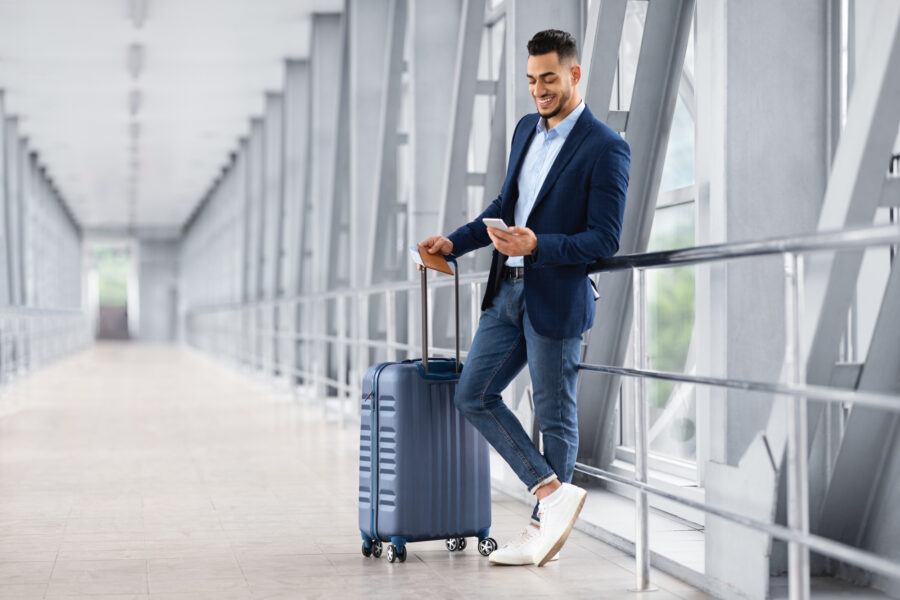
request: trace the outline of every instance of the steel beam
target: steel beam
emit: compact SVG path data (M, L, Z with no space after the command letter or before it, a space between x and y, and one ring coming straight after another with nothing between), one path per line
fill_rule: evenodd
M439 192L441 201L438 231L451 231L468 220L467 184L466 175L475 98L477 89L477 73L483 35L485 0L463 0L460 22L459 38L456 47L456 60L451 97L453 101L449 114L450 142L445 158ZM435 311L441 310L435 306Z
M693 17L694 0L649 3L630 109L629 127L626 138L631 148L631 173L620 247L622 253L645 252L648 243L674 109L680 83L686 46ZM627 274L610 273L599 276L601 297L596 304L596 318L585 353L585 361L597 364L622 364L626 354L632 318L631 282ZM615 440L614 432L616 425L613 417L619 388L619 377L603 376L580 380L578 393L581 446L579 456L583 460L605 466L612 460Z
M35 183L34 157L29 149L28 138L22 137L18 145L19 159L20 185L18 222L19 232L18 238L21 274L21 303L26 306L33 305L33 276L32 233L32 219L31 214Z
M261 267L264 260L262 250L264 246L263 233L264 214L263 209L263 195L264 183L263 174L264 130L262 120L254 117L251 122L247 148L247 193L249 234L248 239L248 297L252 302L262 298L262 283L263 271Z
M272 299L282 295L278 285L282 265L281 256L281 238L283 217L283 97L281 93L270 92L266 94L263 124L264 135L264 196L263 243L264 255L263 259L264 271L262 277L263 284L262 289L264 299Z
M818 230L834 230L872 223L878 206L885 173L885 158L890 156L900 122L900 107L895 100L900 94L900 5L890 0L882 0L876 9L879 19L873 21L865 58L866 69L856 74L845 126L836 151L818 225ZM807 301L803 325L808 383L827 385L832 379L839 353L840 342L862 260L863 251L812 254L807 261L806 278ZM775 411L770 416L764 435L774 456L783 455L787 434L782 417ZM821 410L815 404L810 410L810 425L815 429Z
M896 100L900 95L900 4L889 0L882 0L878 9L879 19L873 23L865 61L867 69L857 75L844 131L836 152L818 226L819 230L833 230L872 223L878 206L885 173L885 163L891 152L900 122L900 108ZM861 251L836 255L830 253L809 257L807 275L810 300L815 303L806 310L805 330L812 333L807 342L808 382L827 384L838 355L840 338L843 333L843 317L849 308L854 287L847 282L856 280L862 258Z
M309 62L305 60L287 60L285 67L284 104L284 220L285 267L282 272L282 288L288 296L298 296L301 292L304 245L306 241L303 235L308 202L309 158L310 70ZM287 341L289 349L283 356L283 361L298 371L303 371L301 363L304 345L298 341ZM303 315L300 305L293 307L284 325L285 332L299 333Z
M342 81L344 22L342 14L320 14L313 15L310 69L310 160L308 204L304 222L304 247L301 288L305 292L325 290L327 283L327 254L330 248L330 231L334 193L335 171L338 137L338 120L345 117L339 113L341 86Z
M351 283L351 270L355 257L351 252L350 226L354 216L351 209L350 188L348 174L350 170L349 89L349 59L348 52L349 40L348 29L351 16L345 7L343 23L342 45L340 55L340 79L338 95L335 101L339 111L336 129L336 140L333 173L334 178L332 196L330 204L329 249L326 259L326 288L330 290L348 287ZM324 306L325 316L323 323L326 335L339 337L351 316L341 300L328 300ZM348 350L344 344L328 342L327 362L325 374L329 379L339 381L343 386L347 384L346 357ZM338 388L328 388L328 395L346 395L345 390ZM339 408L344 404L339 402Z
M263 297L264 231L264 130L262 118L252 118L248 143L248 157L247 172L249 227L249 268L248 277L251 301L259 301ZM249 327L251 331L251 349L252 365L262 368L263 342L260 332L262 328L260 309L254 309L251 314Z
M6 186L7 212L7 234L9 269L9 296L11 305L23 305L22 282L21 225L20 221L21 205L21 176L18 127L18 119L14 117L6 117L4 132Z
M281 285L287 295L295 296L301 293L300 274L302 263L304 220L308 188L309 152L309 108L310 98L309 85L310 77L308 60L287 60L285 66L284 103L284 132L283 136L284 156L284 230L282 234L285 244L286 260L282 275Z
M350 224L354 216L351 210L350 188L348 175L350 168L349 92L348 37L345 33L341 50L340 84L335 103L338 108L334 164L333 170L334 178L330 205L329 246L326 258L326 289L334 289L349 286L351 279L350 269L353 262L350 250ZM330 335L336 334L336 318L330 314L327 320ZM346 14L344 28L349 26L350 15Z
M11 305L12 288L11 271L9 267L10 253L9 208L9 194L7 184L7 159L6 128L7 122L5 114L4 92L0 89L0 233L2 233L2 240L0 240L0 305ZM4 352L4 346L0 343L0 353ZM0 366L6 357L0 356Z
M409 64L412 107L409 151L412 186L409 198L409 237L415 241L444 232L441 228L441 212L445 197L446 176L445 171L452 145L452 128L448 126L454 113L454 91L456 87L458 48L462 28L463 4L462 0L417 0L410 3L410 43ZM454 78L450 92L446 81L450 77ZM402 271L405 276L406 264L405 258ZM478 76L473 72L466 75Z
M313 15L310 61L310 136L309 191L302 235L304 245L301 288L303 293L328 289L332 261L329 257L331 249L337 170L341 123L346 121L346 114L341 113L342 86L344 79L345 19L342 13L321 13ZM303 315L304 331L322 336L327 332L328 316L324 302L309 306L307 313ZM307 364L307 370L313 370L317 376L325 374L329 360L328 343L318 342L316 351L307 356L316 363L314 369ZM328 389L319 382L317 388L319 397L324 397Z
M609 108L618 62L618 55L626 13L627 0L605 0L601 2L595 2L591 4L588 16L582 63L583 77L582 81L583 97L586 103L598 117L618 131L624 131L624 122L619 130L610 123L611 112Z
M385 146L385 138L396 133L397 119L393 118L392 129L386 131L389 109L392 115L399 111L400 100L398 96L400 87L405 19L397 23L398 0L352 0L347 3L348 55L349 146L349 194L351 206L350 235L351 272L346 274L359 285L371 284L375 260L376 216L379 203L379 187L385 155L396 149L395 145ZM398 24L401 29L395 33ZM399 60L394 56L399 53Z
M283 186L283 152L284 102L282 93L268 92L266 96L263 126L264 130L264 224L263 297L270 301L283 295L279 285L283 265L282 236L284 217ZM279 350L282 345L277 338L265 339L266 361L277 375L279 372ZM274 307L266 309L264 322L267 330L276 331L280 330L281 315L279 309Z
M482 200L482 209L486 207L494 198L493 194L501 189L506 176L510 141L507 137L506 125L507 121L507 99L510 87L507 75L507 62L505 58L505 45L501 58L493 113L491 117L491 130L487 156L486 171L484 175L484 192ZM491 252L480 252L473 257L471 269L475 271L488 271L491 261ZM476 299L473 310L477 307L481 299ZM476 320L472 318L471 323L473 330Z
M401 99L397 96L403 88L404 54L404 43L406 36L408 2L404 0L394 0L388 5L385 44L382 48L382 57L375 71L383 82L383 88L367 90L370 96L378 95L378 99L372 105L380 109L374 123L377 128L374 139L374 176L371 184L374 203L367 212L372 218L365 224L366 258L366 272L360 280L371 283L405 278L406 269L405 243L398 244L398 240L407 241L409 233L405 226L406 207L400 183L400 143ZM418 96L415 91L409 95L414 99Z
M234 164L236 178L235 191L239 207L238 211L241 221L240 269L238 274L239 280L239 297L242 303L250 302L250 274L251 270L250 251L251 243L250 212L250 199L248 178L249 144L248 138L242 137L239 141L239 145Z
M852 408L846 423L842 440L819 518L818 533L827 537L859 546L870 531L868 520L872 514L868 508L884 486L898 483L884 476L886 460L898 447L898 414L867 407L857 406ZM896 369L900 361L900 321L895 313L900 303L900 270L895 261L886 288L877 322L858 384L860 390L878 392L900 392L900 370Z

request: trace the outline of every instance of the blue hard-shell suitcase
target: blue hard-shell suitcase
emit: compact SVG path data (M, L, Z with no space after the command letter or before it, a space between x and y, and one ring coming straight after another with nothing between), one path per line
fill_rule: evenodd
M460 369L458 343L458 276L456 272L457 359L429 359L423 350L424 360L382 363L369 368L363 379L360 442L359 495L359 527L363 541L363 555L379 557L382 553L382 542L389 542L386 552L389 561L405 561L407 542L445 539L448 550L459 551L466 548L466 537L478 537L478 552L487 557L498 545L489 535L491 516L491 495L488 445L484 438L456 409L453 400ZM427 348L427 309L426 298L427 274L422 270L423 349Z

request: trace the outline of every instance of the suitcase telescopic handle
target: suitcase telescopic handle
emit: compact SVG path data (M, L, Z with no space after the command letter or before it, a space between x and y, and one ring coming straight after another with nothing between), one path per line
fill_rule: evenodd
M427 291L427 268L421 268L421 298L422 330L422 360L423 368L426 374L428 373L428 314ZM454 289L455 335L455 349L456 371L458 374L461 369L460 357L459 328L459 268L456 259L452 258L446 258L447 262L453 264L454 268Z

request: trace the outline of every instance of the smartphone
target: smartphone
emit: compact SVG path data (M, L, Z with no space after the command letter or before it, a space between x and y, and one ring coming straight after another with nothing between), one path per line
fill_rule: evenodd
M496 218L483 218L482 221L486 226L495 228L505 232L509 232L508 228L502 219Z

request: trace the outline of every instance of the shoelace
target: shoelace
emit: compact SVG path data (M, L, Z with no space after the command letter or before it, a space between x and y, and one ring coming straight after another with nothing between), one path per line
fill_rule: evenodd
M528 530L534 528L529 525L524 529L520 532L519 537L503 546L506 548L515 548L527 544L533 534ZM538 531L535 529L535 533Z

